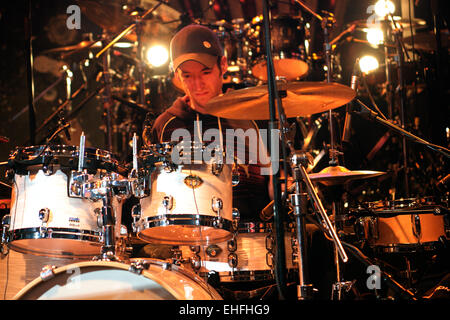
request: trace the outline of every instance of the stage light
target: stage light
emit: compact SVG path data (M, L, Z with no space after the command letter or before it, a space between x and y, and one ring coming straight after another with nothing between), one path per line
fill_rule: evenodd
M359 63L360 68L361 72L366 73L366 74L374 70L378 69L379 65L379 63L377 59L375 57L367 55L360 58Z
M168 61L169 57L169 53L166 47L165 47L161 45L155 45L151 47L147 50L146 58L151 65L155 67L159 67L163 65Z
M395 6L393 2L388 0L379 0L375 5L375 13L379 16L384 18L385 16L389 14L393 14L395 10Z
M377 28L369 28L368 30L367 28L367 33L366 37L368 42L373 45L376 46L383 43L384 41L384 37L383 32L381 29Z

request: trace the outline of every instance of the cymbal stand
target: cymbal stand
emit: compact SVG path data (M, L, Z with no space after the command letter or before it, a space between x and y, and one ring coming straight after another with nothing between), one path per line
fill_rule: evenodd
M306 153L297 151L291 148L291 154L290 161L293 174L293 178L295 185L295 193L290 195L290 200L291 204L294 208L294 214L296 218L297 226L297 236L299 255L298 265L299 267L299 280L298 295L299 299L308 299L312 298L312 286L308 283L309 279L307 274L306 257L305 219L306 215L306 200L308 194L315 206L315 212L319 212L322 221L326 230L333 239L337 253L343 262L348 262L348 257L342 245L334 227L328 217L319 197L314 188L305 168L306 168L311 161L310 156ZM307 193L303 192L302 180L306 186ZM337 287L342 288L341 283L339 282Z
M106 131L105 139L106 145L106 149L111 152L113 147L112 140L112 114L111 109L113 105L111 90L111 75L109 70L110 68L110 50L108 49L103 57L103 81L105 86L103 92L103 102Z
M331 55L332 53L330 40L329 38L330 30L334 25L336 21L332 13L324 12L326 16L322 16L316 13L311 9L300 1L299 0L295 0L295 2L321 22L321 27L323 31L324 40L324 48L327 71L327 83L332 83L332 73L333 69L331 61ZM341 250L343 251L342 245L338 246L340 243L338 238L335 242L334 250L334 254L337 282L333 284L333 297L336 290L338 299L341 299L341 291L347 283L342 281L341 276L339 255L343 256ZM339 152L336 148L335 136L333 120L333 112L331 108L328 112L330 140L330 148L329 152L330 156L329 166L339 166L339 161L338 156ZM332 202L332 213L336 221L338 211L336 207L337 205L335 199ZM335 222L335 228L337 229L339 225Z
M403 73L404 67L404 51L408 55L407 51L404 50L403 35L402 30L397 26L395 21L392 15L390 15L396 29L392 31L395 39L398 61L398 90L400 97L400 125L404 130L405 126L405 114L406 106L406 93L404 77ZM402 140L403 166L404 174L404 196L409 199L409 190L408 167L408 156L406 141L406 139L403 135Z

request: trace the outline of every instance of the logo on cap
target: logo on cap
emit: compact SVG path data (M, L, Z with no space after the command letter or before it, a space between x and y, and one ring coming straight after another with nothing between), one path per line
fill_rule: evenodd
M204 47L209 48L211 48L211 46L210 42L206 41L203 41L203 43Z

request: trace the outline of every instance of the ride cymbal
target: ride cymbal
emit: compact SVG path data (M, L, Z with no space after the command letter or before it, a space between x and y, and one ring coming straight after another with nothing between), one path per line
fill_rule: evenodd
M283 83L279 82L277 87L287 119L288 118L303 116L322 112L339 107L349 102L354 98L356 94L354 90L347 86L336 83L314 82L297 82ZM252 87L231 91L210 100L207 105L208 113L223 118L249 120L270 120L269 107L269 94L267 85L260 86Z

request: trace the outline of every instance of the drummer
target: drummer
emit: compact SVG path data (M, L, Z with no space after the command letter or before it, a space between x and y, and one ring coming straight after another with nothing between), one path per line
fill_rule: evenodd
M227 60L219 40L215 33L207 27L194 24L182 28L172 39L170 46L171 62L174 74L186 94L176 100L172 105L156 119L150 132L144 131L144 141L151 141L152 144L168 142L172 142L177 139L177 129L187 129L191 137L197 137L204 144L213 142L219 143L207 138L205 134L208 130L215 129L219 134L218 140L224 143L233 141L232 150L228 144L223 150L234 151L234 156L228 155L226 159L233 159L235 172L239 178L239 183L233 187L233 206L239 210L241 221L256 221L260 211L270 202L269 174L270 164L267 157L260 161L259 154L267 155L265 147L263 143L258 144L258 148L263 148L264 152L255 152L255 148L250 148L251 144L261 142L259 135L259 128L255 121L227 119L221 118L208 114L208 101L222 93L224 75L227 70ZM241 129L251 137L243 140L241 135L236 135L236 129ZM262 175L260 170L265 168L266 174ZM249 141L256 137L259 141ZM245 160L241 156L245 154ZM236 159L241 155L240 160Z
M153 144L170 142L177 138L177 129L186 129L192 137L199 136L204 138L200 131L205 132L209 129L219 129L223 134L222 141L227 141L231 132L225 129L242 129L247 132L253 130L259 134L264 128L258 128L257 122L253 121L221 118L208 114L208 101L222 93L223 78L227 68L227 61L220 43L215 33L207 27L196 25L189 25L180 30L173 38L170 45L171 62L173 67L174 75L181 84L186 95L179 98L164 112L156 119L152 128L148 131L144 130L144 141L149 141ZM245 148L245 157L238 162L239 182L233 189L233 206L240 211L240 222L261 222L260 214L262 210L273 199L270 173L272 169L269 159L264 157L265 152L264 143L258 143L259 147L264 148L264 152L258 152L257 162L245 161L255 159L254 149L250 148L253 141L239 139L234 147L235 155L242 155L242 148ZM313 279L315 284L324 295L328 297L328 293L320 289L331 287L325 275L329 270L331 254L326 254L329 244L324 241L321 232L308 226L307 230L310 241L315 247L311 252L311 263L315 265ZM161 256L160 248L153 246L146 246L147 251ZM169 257L170 253L167 249L165 258Z

